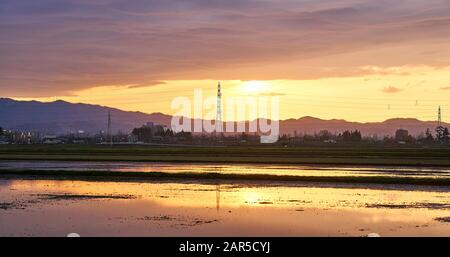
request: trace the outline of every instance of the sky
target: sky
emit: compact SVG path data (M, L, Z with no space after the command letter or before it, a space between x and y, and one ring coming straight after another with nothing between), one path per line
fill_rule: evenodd
M450 0L212 0L42 0L38 1L16 0L1 0L0 8L0 96L23 100L53 101L59 99L68 101L105 105L132 111L174 113L170 103L178 96L192 97L194 88L202 88L206 95L214 95L218 81L222 81L224 97L241 95L276 96L280 98L280 117L284 119L311 116L327 119L333 118L369 122L401 117L436 120L438 106L442 105L444 117L450 110Z

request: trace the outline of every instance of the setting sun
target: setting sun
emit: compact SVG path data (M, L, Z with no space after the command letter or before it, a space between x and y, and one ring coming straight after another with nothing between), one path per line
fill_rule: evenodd
M269 89L269 85L266 82L262 81L248 81L241 85L240 91L247 93L259 93L270 90Z

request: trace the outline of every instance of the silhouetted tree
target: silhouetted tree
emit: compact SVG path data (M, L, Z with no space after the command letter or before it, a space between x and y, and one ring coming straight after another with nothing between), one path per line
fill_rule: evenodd
M425 133L425 137L424 138L419 141L421 141L426 144L433 144L434 142L434 138L429 128L428 128Z
M429 128L427 128L427 130L425 134L426 135L425 139L430 142L434 141L433 135L432 134Z
M354 131L350 131L346 130L348 131L344 131L342 135L342 140L345 142L360 142L362 140L362 136L360 131L356 130Z
M448 144L450 140L450 137L448 128L442 126L438 126L436 129L436 139L439 143L444 144Z
M395 138L388 136L384 136L383 141L383 143L387 144L391 144L395 143Z
M449 144L450 140L450 135L449 131L447 127L445 127L444 130L443 134L443 138L442 140L444 144Z
M179 138L183 138L187 140L192 140L192 133L190 132L186 132L182 131L180 132L175 134L175 136Z
M327 130L323 130L319 132L318 136L321 141L329 140L334 136Z

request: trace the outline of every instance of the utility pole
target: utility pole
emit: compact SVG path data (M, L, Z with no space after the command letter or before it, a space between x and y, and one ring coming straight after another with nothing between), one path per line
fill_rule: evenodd
M437 126L440 127L442 126L442 119L441 110L441 106L439 106L438 111L438 122Z

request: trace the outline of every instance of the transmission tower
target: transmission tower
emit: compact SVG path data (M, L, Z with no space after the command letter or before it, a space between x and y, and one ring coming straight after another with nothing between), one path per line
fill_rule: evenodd
M219 81L218 83L217 100L217 107L216 120L216 124L215 122L216 127L215 131L218 132L222 132L222 98L221 85Z
M445 130L446 130L442 125L442 119L441 108L439 105L438 112L438 118L436 132L436 137L437 139L441 144L444 143L445 137Z

